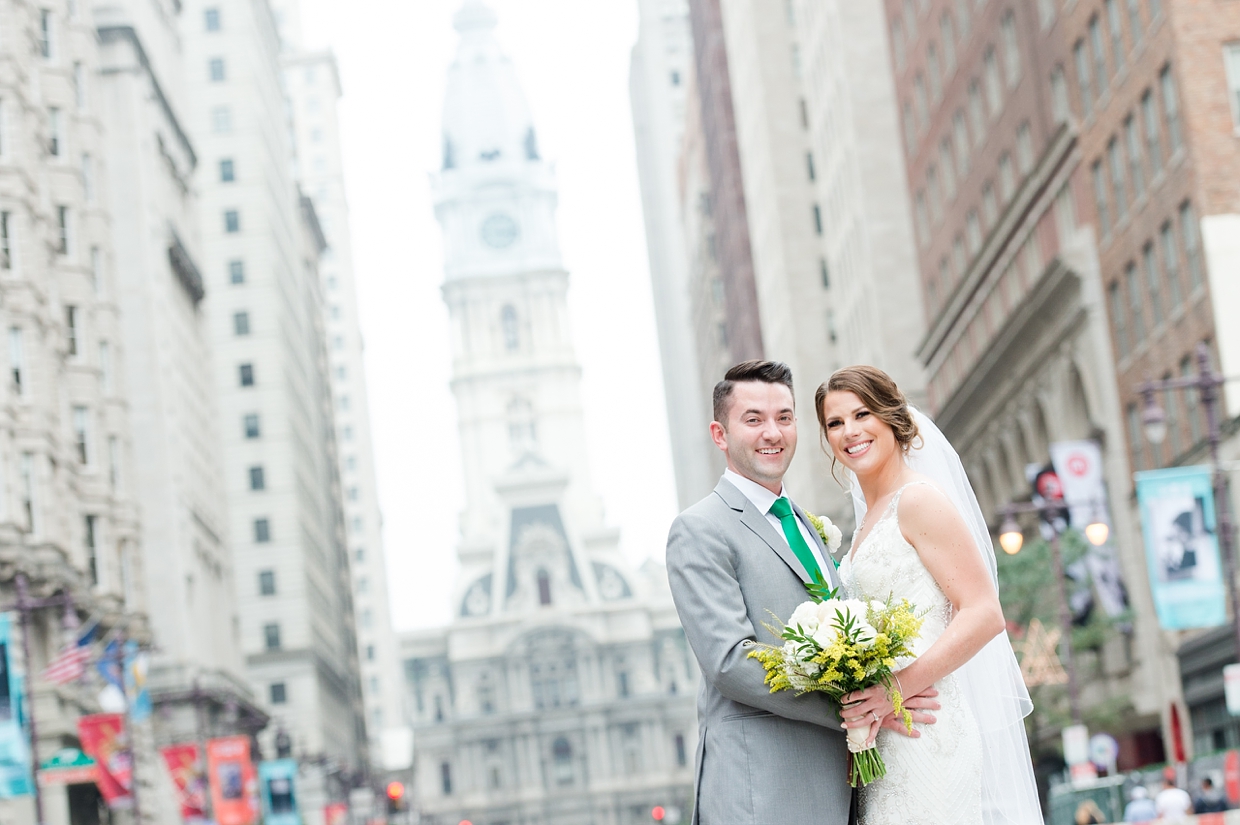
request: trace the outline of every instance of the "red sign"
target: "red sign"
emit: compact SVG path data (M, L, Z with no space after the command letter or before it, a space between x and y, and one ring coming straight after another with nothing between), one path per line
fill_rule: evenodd
M251 825L257 820L257 780L256 771L250 753L250 739L244 736L234 736L210 740L207 744L208 769L213 810L218 825Z
M160 750L177 793L182 819L186 822L206 819L206 784L200 763L199 749L196 744L191 743L166 747Z
M96 775L95 780L100 793L110 808L131 807L132 758L124 727L124 717L120 714L96 714L79 717L78 730L82 751L95 760Z
M1224 763L1224 781L1226 796L1232 805L1240 804L1240 752L1233 750L1226 752Z
M341 802L333 802L324 806L324 819L325 825L346 825L348 817L348 807L347 803Z

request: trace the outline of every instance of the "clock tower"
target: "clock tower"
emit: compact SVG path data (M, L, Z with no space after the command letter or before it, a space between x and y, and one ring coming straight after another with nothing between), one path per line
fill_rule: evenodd
M467 496L458 551L463 565L456 609L460 617L494 616L554 606L583 606L631 597L630 582L618 553L618 532L603 526L601 504L590 488L579 388L580 372L572 342L566 298L569 277L562 264L555 223L556 191L552 168L540 155L535 127L514 67L495 39L496 14L480 0L468 0L453 19L461 42L448 74L443 123L443 164L434 181L436 214L445 237L444 298L450 311L453 361L452 386L457 403Z

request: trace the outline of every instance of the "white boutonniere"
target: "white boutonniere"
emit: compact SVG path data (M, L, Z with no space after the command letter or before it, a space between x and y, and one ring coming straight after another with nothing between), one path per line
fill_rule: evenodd
M838 551L842 543L842 531L828 518L806 512L806 515L831 554Z

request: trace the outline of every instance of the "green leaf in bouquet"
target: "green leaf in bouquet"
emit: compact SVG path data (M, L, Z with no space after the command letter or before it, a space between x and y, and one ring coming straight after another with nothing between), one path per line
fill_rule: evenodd
M811 599L817 603L831 600L836 598L837 589L831 587L829 583L823 578L821 571L815 570L812 574L813 581L810 583L805 583L804 586Z

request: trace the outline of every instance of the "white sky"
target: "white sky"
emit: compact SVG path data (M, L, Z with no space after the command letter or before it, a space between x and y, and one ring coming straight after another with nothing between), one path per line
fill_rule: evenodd
M440 121L445 76L458 40L450 22L459 0L301 0L305 46L333 48L338 58L344 93L341 110L346 186L349 201L394 626L399 630L447 623L457 568L455 548L463 491L455 405L449 389L450 358L446 308L440 296L442 251L440 229L432 214L429 174L440 165ZM559 220L564 259L572 277L569 300L583 373L583 397L594 486L605 502L608 523L622 527L622 548L635 565L650 556L662 559L667 528L675 513L675 498L635 159L628 93L629 52L638 32L635 0L489 0L501 19L497 34L520 73L533 112L543 155L556 163L560 188Z

